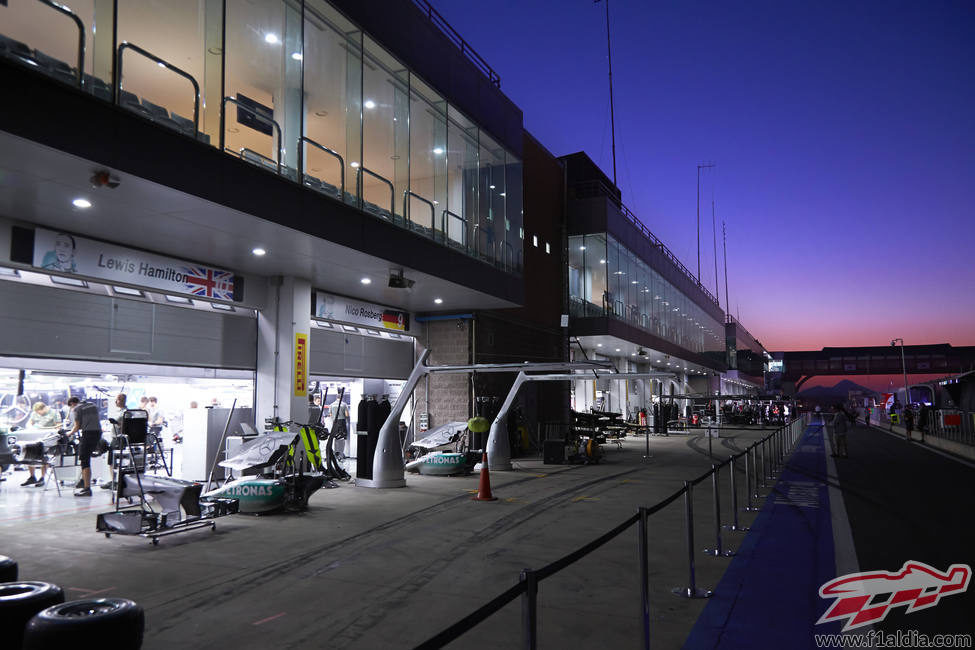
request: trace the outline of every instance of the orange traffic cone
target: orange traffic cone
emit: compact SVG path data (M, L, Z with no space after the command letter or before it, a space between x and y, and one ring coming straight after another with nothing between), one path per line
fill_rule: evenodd
M472 500L485 501L493 501L498 499L492 495L490 481L486 450L482 456L482 464L478 494Z

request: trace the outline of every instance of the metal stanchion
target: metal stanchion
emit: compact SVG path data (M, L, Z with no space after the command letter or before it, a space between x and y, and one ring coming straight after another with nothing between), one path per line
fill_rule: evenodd
M643 634L643 650L650 650L650 625L649 602L649 581L648 558L648 509L640 506L638 525L638 543L640 556L639 560L641 581L641 610Z
M731 456L730 461L731 493L733 518L731 525L725 526L727 530L739 532L746 532L748 528L739 524L738 511L737 477L735 467L735 456ZM747 452L746 454L746 479L747 477Z
M643 461L649 461L652 457L650 450L649 435L649 427L645 427L645 454L643 457Z
M689 582L687 587L676 587L671 590L673 594L687 598L708 598L714 593L710 590L700 589L696 586L695 573L693 519L693 503L692 486L690 482L684 480L685 494L685 522L688 558Z
M767 488L767 470L766 453L765 455L766 447L766 442L764 438L761 442L761 471L760 475L761 479L761 488Z
M721 519L720 496L718 487L719 473L719 467L712 464L712 486L715 532L715 547L712 549L704 549L705 554L717 557L730 557L734 555L734 551L729 549L723 549L721 533L722 529Z
M752 482L752 478L754 462L753 457L754 451L754 447L750 447L746 450L745 459L746 485L746 492L747 498L745 511L756 511L761 509L752 505L752 497L759 498L757 487L757 474L756 477L756 484L753 489Z
M537 577L533 569L527 568L520 573L520 581L525 583L525 591L522 596L523 647L527 650L537 650Z

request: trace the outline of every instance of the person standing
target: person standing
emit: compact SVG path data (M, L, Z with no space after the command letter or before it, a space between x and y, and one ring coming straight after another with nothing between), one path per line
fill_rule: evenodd
M123 415L126 410L127 396L123 393L119 393L116 397L115 402L108 409L108 417L110 421L114 421L112 426L116 427L115 432L120 431L122 424ZM114 461L114 450L110 447L109 451L106 457L110 472L114 476L113 459ZM115 485L114 479L99 484L102 489L112 489ZM83 484L78 486L83 488Z
M847 458L848 456L847 442L848 424L848 415L841 404L835 404L833 408L834 412L830 427L830 441L833 448L833 456Z
M68 406L73 408L73 416L74 424L69 436L81 431L81 440L78 450L78 454L81 467L83 485L73 495L80 497L91 496L91 470L90 465L92 453L97 449L102 435L98 409L96 405L73 396L68 401Z
M918 416L918 429L921 435L921 441L924 442L925 435L930 424L931 419L930 415L931 409L929 405L925 403L921 407Z
M864 422L865 426L869 427L870 426L870 422L871 410L869 406L865 406L864 411Z
M915 419L913 410L910 405L906 405L903 411L903 416L907 442L912 440L912 430L914 429Z

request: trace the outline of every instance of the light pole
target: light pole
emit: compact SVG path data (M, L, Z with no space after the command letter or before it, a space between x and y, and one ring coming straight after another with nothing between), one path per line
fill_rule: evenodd
M904 342L903 338L896 338L891 340L891 346L896 346L896 343L899 341L901 345L902 369L905 387L905 402L904 407L907 408L911 402L909 390L909 385L907 380L906 367L904 348Z

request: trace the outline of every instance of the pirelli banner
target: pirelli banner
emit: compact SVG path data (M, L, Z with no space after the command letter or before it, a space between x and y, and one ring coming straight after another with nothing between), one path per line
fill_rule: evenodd
M322 319L346 323L406 333L410 333L410 314L396 309L359 300L320 291L316 291L313 296L313 317Z

